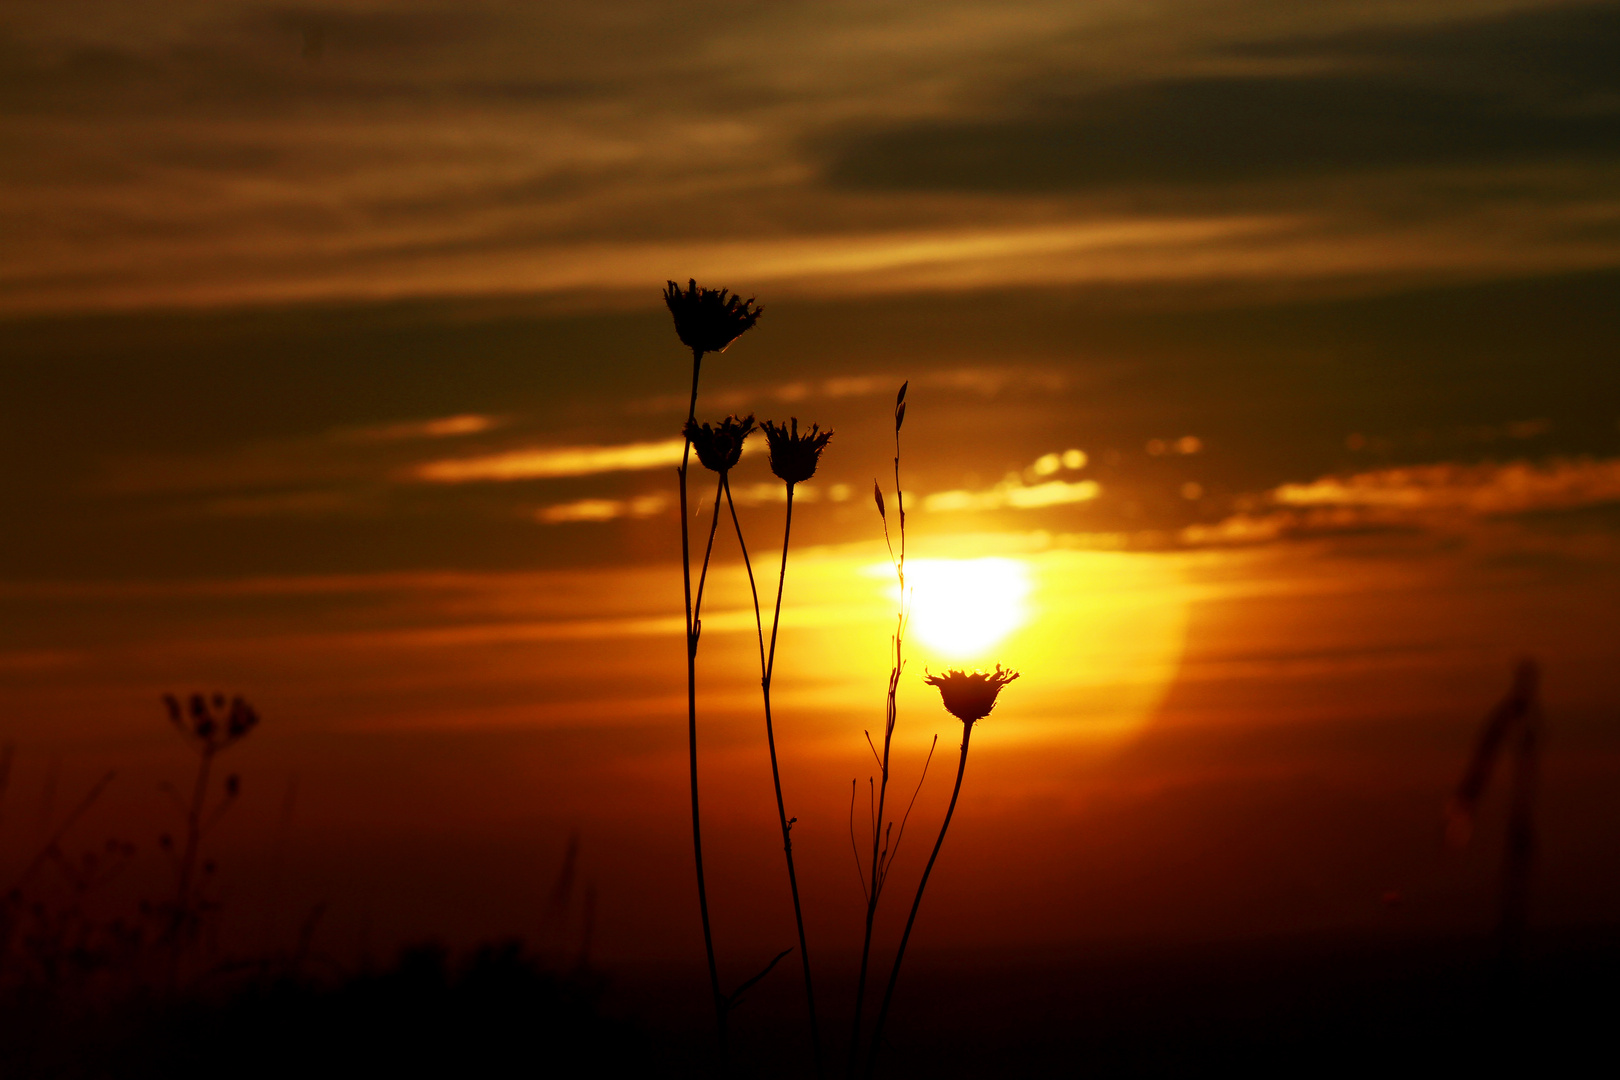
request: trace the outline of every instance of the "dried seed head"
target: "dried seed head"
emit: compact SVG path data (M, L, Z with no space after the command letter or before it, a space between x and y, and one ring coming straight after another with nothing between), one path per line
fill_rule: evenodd
M718 424L712 426L706 422L700 425L694 420L688 420L684 430L685 436L691 442L700 462L709 470L718 473L726 473L739 462L747 436L755 429L754 416L750 414L745 417L729 416Z
M193 742L202 752L211 753L223 749L247 735L257 726L259 719L254 709L240 696L229 698L219 693L208 695L194 693L189 696L184 707L175 695L164 695L164 701L171 721L187 740Z
M823 432L813 423L808 431L800 434L796 417L790 419L790 426L766 421L760 425L769 443L772 472L790 486L806 481L814 475L821 455L833 434L830 430Z
M666 304L672 315L679 338L687 346L700 353L724 351L735 339L754 326L763 309L754 307L754 298L745 299L730 295L726 289L700 289L693 279L689 279L689 287L684 291L673 281L668 282L664 296Z
M960 669L947 670L943 675L927 674L925 683L940 688L944 708L966 724L970 724L987 716L994 709L1000 689L1020 676L1018 672L1002 669L999 663L993 673L975 671L970 673Z

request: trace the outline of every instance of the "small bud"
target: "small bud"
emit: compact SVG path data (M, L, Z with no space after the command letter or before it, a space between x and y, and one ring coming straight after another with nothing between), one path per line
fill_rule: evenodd
M873 492L876 505L881 517L886 520L886 513L884 500L879 486L874 479L874 485Z
M896 409L896 418L895 425L897 434L902 426L906 411L906 407L903 403Z

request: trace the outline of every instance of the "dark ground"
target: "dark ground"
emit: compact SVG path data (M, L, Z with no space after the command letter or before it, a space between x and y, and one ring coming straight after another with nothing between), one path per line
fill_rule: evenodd
M1197 1076L1212 1074L1312 1076L1433 1069L1451 1075L1494 1074L1513 1064L1542 1070L1607 1058L1620 988L1620 932L1609 930L1542 937L1517 975L1503 971L1491 939L1378 942L1322 938L1232 943L1181 948L1075 950L1014 956L915 954L903 975L879 1074L894 1077L1055 1076ZM777 973L766 993L738 1008L733 1027L735 1058L743 1076L806 1076L803 1025L796 980ZM624 980L615 997L650 1018L654 994L685 1005L678 1017L643 1022L672 1041L687 1041L703 1019L701 985L644 976L639 986ZM846 1046L849 1013L849 1003L829 993L825 1005L830 1041ZM819 982L829 991L852 982L851 974L828 970Z
M1520 970L1504 969L1489 938L1382 942L1316 938L1180 948L1074 950L1014 956L918 953L905 972L879 1074L892 1077L1304 1075L1408 1072L1421 1068L1456 1076L1524 1069L1564 1071L1606 1059L1620 987L1620 928L1540 937ZM110 1004L53 1004L38 995L8 1001L0 1075L11 1077L247 1077L712 1075L705 984L687 972L651 969L559 974L515 946L491 946L459 958L422 946L375 970L321 978L223 977L178 1000L143 992ZM809 1076L796 972L786 963L733 1014L733 1076ZM838 997L851 973L822 969L831 1075L842 1076L849 1002Z

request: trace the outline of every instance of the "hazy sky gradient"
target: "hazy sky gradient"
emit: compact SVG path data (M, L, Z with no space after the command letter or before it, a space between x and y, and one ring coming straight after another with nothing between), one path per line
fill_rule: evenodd
M1531 3L1178 3L516 4L48 4L0 13L0 457L0 704L20 761L0 846L8 866L103 766L123 774L86 832L154 836L167 809L155 786L183 766L158 695L212 686L248 693L266 719L236 756L249 793L219 852L244 907L333 900L332 950L434 933L465 937L529 928L569 832L578 828L603 901L598 946L610 958L698 957L686 830L674 454L690 368L657 295L666 277L734 287L765 304L759 327L705 365L700 412L821 421L838 433L797 508L782 665L781 735L817 940L848 949L860 900L846 845L847 784L870 763L860 732L881 716L888 614L871 482L888 476L892 394L910 380L905 476L919 554L1020 560L1032 577L1031 621L988 657L1028 670L984 730L925 933L981 943L1208 937L1350 928L1396 933L1477 928L1490 920L1490 853L1440 860L1435 822L1477 722L1527 651L1546 662L1549 712L1545 918L1566 926L1610 919L1620 892L1612 613L1620 580L1620 5ZM722 952L743 966L785 927L739 560L723 541L705 645L705 763ZM735 486L756 560L780 542L781 494L757 452L740 464ZM908 769L936 730L947 753L956 738L921 685L922 645L901 700ZM947 788L934 776L917 813L935 822Z

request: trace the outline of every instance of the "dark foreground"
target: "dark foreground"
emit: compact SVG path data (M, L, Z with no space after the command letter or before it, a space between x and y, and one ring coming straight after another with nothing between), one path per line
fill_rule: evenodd
M1504 968L1485 940L1408 942L1278 941L1180 949L1003 956L922 956L909 968L879 1071L883 1076L1194 1076L1222 1072L1295 1077L1431 1069L1454 1075L1557 1069L1608 1060L1611 1022L1620 999L1620 932L1544 939L1521 969ZM433 947L406 951L391 966L359 973L298 976L227 972L183 995L144 993L107 1000L54 1001L39 989L6 1002L0 1072L4 1077L236 1077L713 1075L702 984L666 971L560 972L512 944L453 958ZM777 977L734 1013L733 1076L809 1076L794 981ZM843 1042L848 1003L834 997L825 1003L829 1026ZM830 1046L831 1075L843 1075L844 1051Z

